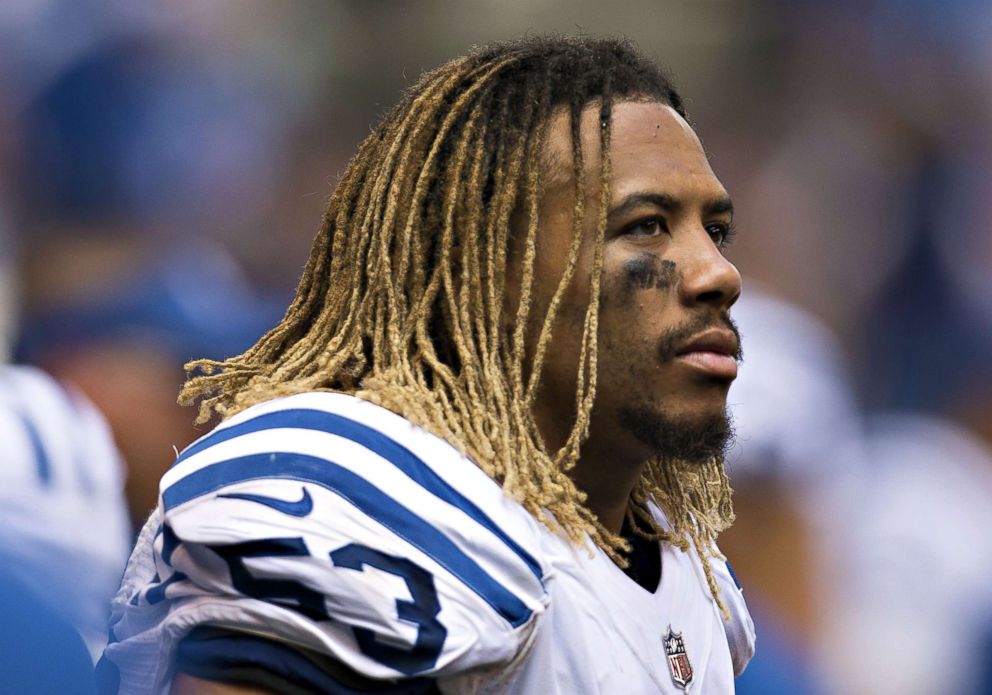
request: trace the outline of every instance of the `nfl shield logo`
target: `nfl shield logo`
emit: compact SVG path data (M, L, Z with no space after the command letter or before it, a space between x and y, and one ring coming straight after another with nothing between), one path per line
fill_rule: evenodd
M684 640L681 633L674 633L669 624L668 632L663 639L669 667L673 680L683 691L687 691L689 685L692 681L693 675L692 667L686 652Z

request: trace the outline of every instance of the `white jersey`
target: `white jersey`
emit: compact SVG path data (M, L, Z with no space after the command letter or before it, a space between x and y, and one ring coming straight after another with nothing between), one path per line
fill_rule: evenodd
M697 556L664 546L660 587L652 594L633 582L591 543L579 548L537 521L476 466L446 442L383 408L344 394L308 393L263 403L238 414L186 450L162 480L159 506L142 533L112 608L112 640L104 658L118 668L121 693L167 693L173 675L178 643L194 628L206 625L256 636L335 659L365 677L380 680L431 679L443 693L676 693L678 676L688 682L689 692L732 693L734 673L742 670L753 651L753 629L741 596L723 562L713 564L734 619L725 624L709 591Z
M0 554L7 570L38 593L38 597L81 632L91 650L100 653L106 636L107 605L119 580L132 537L123 494L123 465L105 420L85 398L34 367L0 365Z

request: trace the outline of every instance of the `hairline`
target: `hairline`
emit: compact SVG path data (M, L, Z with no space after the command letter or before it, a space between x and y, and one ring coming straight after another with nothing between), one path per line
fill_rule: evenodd
M552 140L549 136L545 141L540 154L539 168L538 172L542 182L542 190L545 191L572 183L572 166L563 159L560 152L549 146ZM688 123L687 119L681 115L670 101L663 96L642 93L640 94L626 95L613 101L611 108L623 103L649 104L654 103L669 107ZM551 109L547 117L549 126L557 118L563 116L570 117L571 108L569 104L559 104ZM580 107L581 119L588 111L599 108L602 96L592 97ZM571 154L571 148L567 151Z

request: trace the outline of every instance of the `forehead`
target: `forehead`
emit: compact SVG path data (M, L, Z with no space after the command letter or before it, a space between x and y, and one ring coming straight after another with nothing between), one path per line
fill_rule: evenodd
M663 103L626 101L614 104L612 115L610 157L612 172L612 198L619 198L633 191L657 191L680 197L724 197L726 193L710 167L698 137L686 121L671 107ZM563 109L552 115L545 150L546 191L561 187L570 187L573 180L572 145L569 113ZM583 111L580 132L587 183L598 179L601 168L598 105L592 104Z

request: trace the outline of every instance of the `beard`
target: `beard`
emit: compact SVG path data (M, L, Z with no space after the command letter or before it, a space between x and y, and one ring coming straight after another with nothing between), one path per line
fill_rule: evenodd
M701 465L713 460L722 463L734 442L734 432L731 415L726 407L718 413L705 416L671 416L656 406L632 405L623 408L619 414L620 425L642 443L648 445L656 458L683 461L691 465ZM731 317L701 314L668 331L658 341L657 356L661 363L671 362L677 357L679 348L693 336L709 328L718 327L731 331L736 339L736 350L732 356L740 363L743 358L742 345L739 330Z
M620 411L620 424L638 440L649 447L657 458L671 460L681 460L689 464L702 465L714 460L723 462L734 441L734 431L729 411L725 409L718 414L698 418L668 416L654 408L639 406L629 406Z

